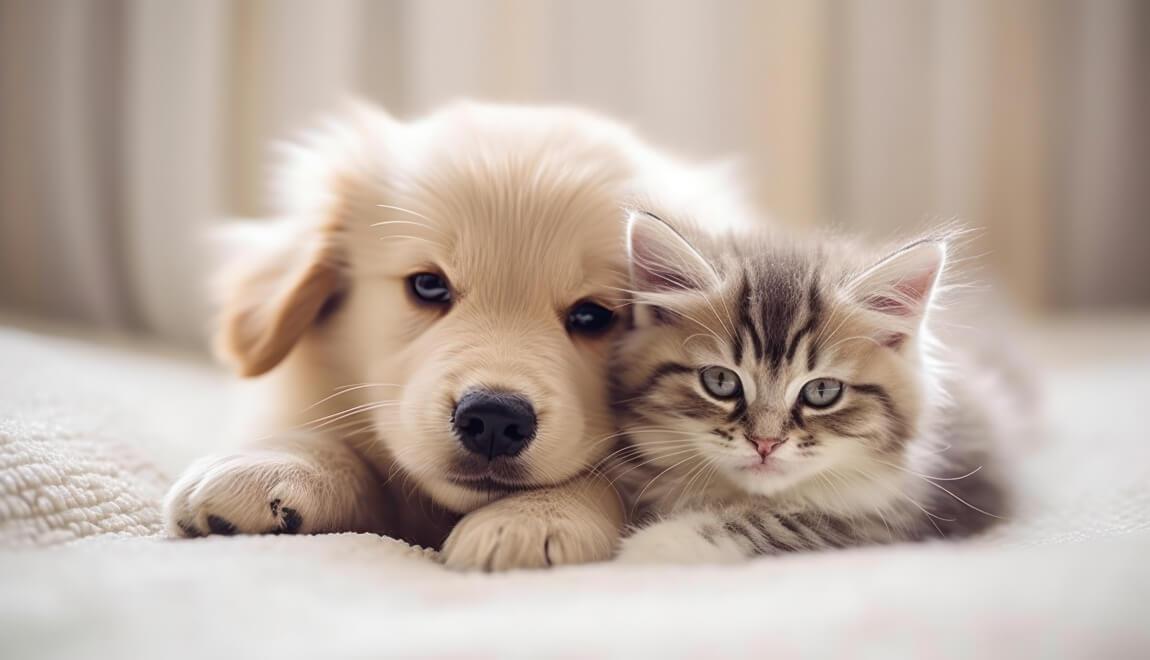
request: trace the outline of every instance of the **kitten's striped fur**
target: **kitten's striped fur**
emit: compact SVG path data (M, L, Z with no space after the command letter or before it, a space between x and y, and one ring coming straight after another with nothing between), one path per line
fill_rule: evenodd
M710 235L687 223L669 224L649 213L632 216L630 240L636 302L634 326L618 346L613 397L623 433L611 467L630 500L639 528L622 543L621 559L639 561L732 561L759 555L964 535L979 531L1004 513L1004 503L988 449L1003 432L978 375L961 368L956 354L932 343L926 324L946 257L945 237L926 238L884 255L833 240L806 243L753 233ZM842 398L824 410L800 403L802 385L818 377L845 382ZM709 366L727 367L739 376L742 394L726 400L709 394L699 374Z

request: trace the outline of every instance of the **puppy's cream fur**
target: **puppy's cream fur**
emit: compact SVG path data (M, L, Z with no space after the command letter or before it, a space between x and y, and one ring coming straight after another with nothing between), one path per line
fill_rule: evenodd
M567 311L581 299L621 308L627 285L622 204L637 196L658 196L682 205L719 203L710 195L726 187L720 177L703 176L646 147L617 124L576 110L459 104L408 124L361 105L291 152L275 195L284 204L275 222L235 226L230 233L233 255L221 278L222 308L216 346L219 355L242 375L256 378L246 436L261 439L243 453L198 461L174 484L167 501L168 524L173 534L296 532L372 530L443 548L447 564L464 568L506 569L605 559L617 543L623 513L613 490L589 469L608 453L613 430L606 395L608 345L624 323L598 337L573 336L565 326ZM513 390L531 399L539 416L537 437L515 461L521 470L517 488L489 491L461 485L451 478L467 454L451 431L452 406L473 387ZM454 288L455 303L447 310L420 305L407 289L407 276L428 270L442 272ZM734 205L727 217L742 216Z

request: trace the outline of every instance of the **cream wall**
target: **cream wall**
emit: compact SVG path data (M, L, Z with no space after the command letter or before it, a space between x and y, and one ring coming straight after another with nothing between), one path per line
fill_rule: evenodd
M206 324L199 296L205 259L199 247L204 229L224 216L260 212L268 140L290 136L346 94L366 95L407 116L462 96L530 102L552 101L586 105L623 117L652 139L699 158L739 154L758 198L785 222L808 227L835 226L885 237L955 216L984 230L975 249L1008 290L1031 309L1150 305L1150 144L1147 139L1150 110L1150 4L1134 0L866 0L658 0L612 1L326 0L0 0L0 304L195 341Z

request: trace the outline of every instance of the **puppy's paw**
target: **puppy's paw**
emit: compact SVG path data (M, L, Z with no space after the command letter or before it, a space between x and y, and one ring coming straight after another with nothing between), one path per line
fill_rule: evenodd
M617 561L636 564L719 564L736 563L746 560L749 556L748 551L730 535L723 533L719 527L702 515L689 515L662 520L637 530L622 540Z
M169 535L177 537L194 537L208 535L307 533L322 531L321 507L317 497L317 476L314 469L297 457L276 452L261 452L203 459L193 464L172 487L165 500L165 517Z
M521 507L513 498L497 502L470 513L457 524L444 545L442 554L446 565L454 569L469 570L501 571L522 568L540 568L605 560L610 557L616 536L613 526L598 513L590 510L579 512L554 512L550 515L542 515L532 507Z

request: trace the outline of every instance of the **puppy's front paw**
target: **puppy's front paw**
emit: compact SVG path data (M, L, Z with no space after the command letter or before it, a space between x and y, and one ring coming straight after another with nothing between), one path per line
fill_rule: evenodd
M165 502L165 515L169 536L195 537L206 535L305 533L321 531L314 470L294 456L273 452L263 452L205 459L194 463L171 488Z
M537 568L605 560L610 557L616 537L613 525L600 514L589 509L577 512L553 511L547 516L530 506L522 506L512 498L488 505L465 516L456 526L445 543L442 554L447 567L464 570L500 571L521 568Z
M636 564L712 564L735 563L748 559L748 553L736 540L703 517L689 515L663 520L637 530L622 540L617 561Z

